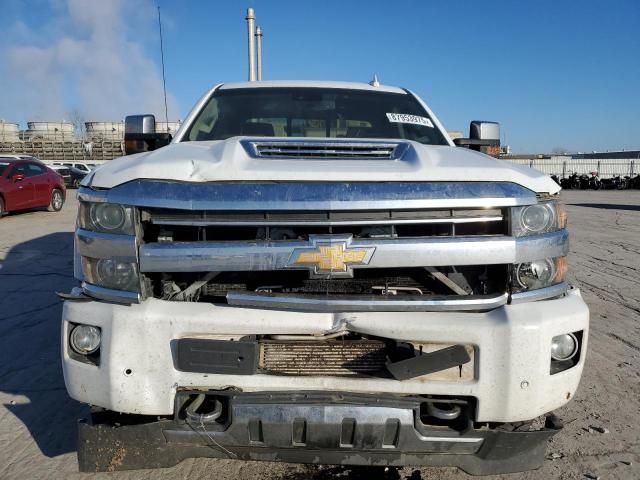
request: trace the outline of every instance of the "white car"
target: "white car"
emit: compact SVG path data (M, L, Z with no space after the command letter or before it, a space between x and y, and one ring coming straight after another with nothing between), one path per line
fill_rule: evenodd
M587 349L589 311L578 290L567 284L568 237L565 210L558 201L559 186L545 174L474 151L499 148L498 124L472 121L470 138L452 141L432 111L413 92L397 87L337 82L263 81L217 85L200 100L173 139L155 133L153 116L127 117L125 140L127 152L140 152L110 162L86 176L80 189L74 272L81 285L65 297L62 319L62 357L66 387L71 397L96 408L91 421L79 423L79 462L81 471L165 467L192 456L341 464L394 465L452 465L474 474L494 474L538 468L544 460L546 442L561 426L552 412L572 399L579 384Z
M78 162L52 162L53 165L69 167L69 168L73 167L83 172L88 173L98 167L98 165L94 163Z

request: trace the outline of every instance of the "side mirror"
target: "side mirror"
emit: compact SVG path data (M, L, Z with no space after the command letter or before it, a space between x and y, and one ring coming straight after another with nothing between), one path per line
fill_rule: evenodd
M154 115L147 114L145 115L133 115L125 117L125 129L124 138L126 155L150 151L160 148L170 143L172 136L168 133L155 133L155 119Z
M496 156L500 154L500 128L499 123L487 121L472 121L470 124L469 138L460 138L454 139L454 143L458 146L466 147L470 149Z
M12 180L15 182L19 182L24 180L25 176L23 173L17 173L12 176Z

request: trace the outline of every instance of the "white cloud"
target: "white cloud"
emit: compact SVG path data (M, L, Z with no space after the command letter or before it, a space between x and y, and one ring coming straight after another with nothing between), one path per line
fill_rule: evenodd
M164 104L160 66L152 59L160 54L147 51L146 44L158 53L157 19L154 5L148 0L129 2L122 0L94 1L78 0L52 1L52 14L43 26L31 27L17 20L4 47L0 47L0 61L4 64L1 84L0 117L20 116L6 119L16 121L23 119L56 120L64 118L75 108L88 120L118 120L131 113L154 113L160 119L164 119ZM168 94L169 120L177 120L178 110L175 98Z

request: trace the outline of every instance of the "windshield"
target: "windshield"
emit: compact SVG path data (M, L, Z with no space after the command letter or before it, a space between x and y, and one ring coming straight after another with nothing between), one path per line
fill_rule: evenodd
M407 94L344 89L312 88L248 88L248 89L217 90L198 115L185 135L183 141L223 140L235 136L350 138L371 138L406 139L433 145L448 145L446 140L425 110L412 95Z

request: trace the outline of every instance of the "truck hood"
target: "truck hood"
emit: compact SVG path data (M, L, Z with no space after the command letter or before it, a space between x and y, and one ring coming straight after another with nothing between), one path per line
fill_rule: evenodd
M83 182L95 188L110 188L137 179L147 179L189 182L240 181L333 181L337 182L414 181L432 182L445 181L496 181L516 183L537 193L555 194L561 189L551 178L537 170L497 159L465 148L445 146L432 146L406 140L411 146L399 160L276 159L268 158L255 158L249 155L240 142L244 137L235 137L225 140L215 141L174 143L155 151L122 157L104 164ZM278 141L276 137L258 139L262 141ZM391 139L387 141L397 143L398 139Z

